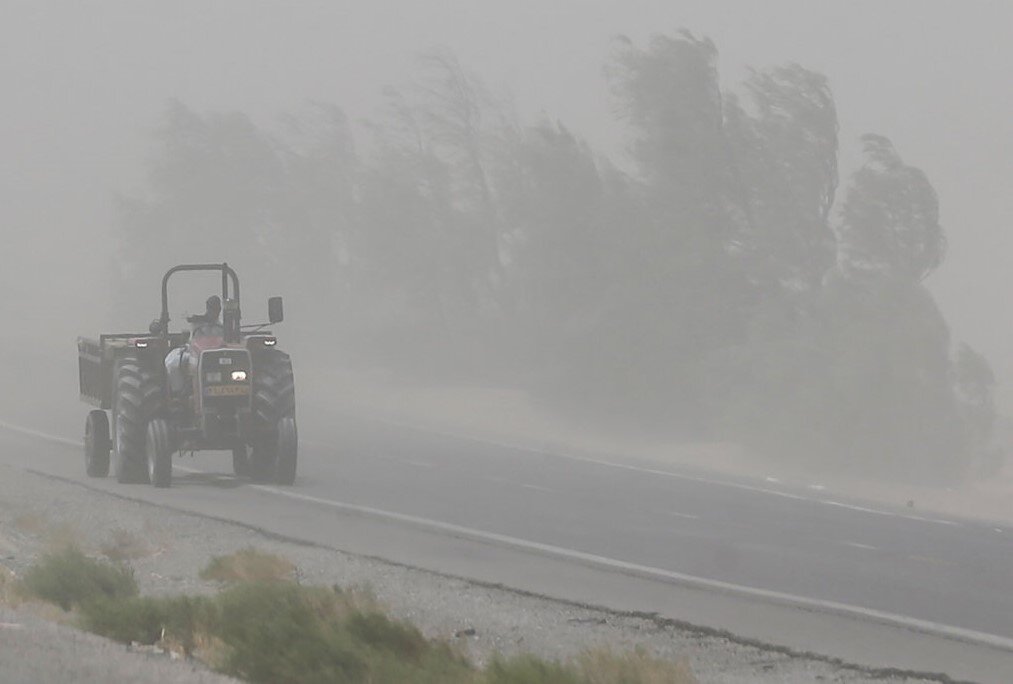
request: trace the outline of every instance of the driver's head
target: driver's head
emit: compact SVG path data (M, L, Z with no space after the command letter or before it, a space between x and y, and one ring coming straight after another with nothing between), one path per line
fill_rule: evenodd
M220 297L217 295L211 295L206 301L206 316L208 321L213 321L217 320L221 312L222 304Z

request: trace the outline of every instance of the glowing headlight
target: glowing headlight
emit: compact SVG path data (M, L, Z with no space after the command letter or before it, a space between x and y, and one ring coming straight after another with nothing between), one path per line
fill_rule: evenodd
M266 346L274 346L277 344L277 340L272 338L268 338L263 340L263 345Z
M231 375L232 381L244 381L247 379L247 375L246 371L240 370L232 371Z

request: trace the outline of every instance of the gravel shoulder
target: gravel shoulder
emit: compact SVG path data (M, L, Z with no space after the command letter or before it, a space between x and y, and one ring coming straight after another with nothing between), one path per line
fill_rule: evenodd
M71 539L89 553L120 558L131 564L143 594L211 593L219 587L199 579L198 574L211 558L252 546L285 557L296 565L299 581L310 584L367 587L394 616L412 621L428 636L450 640L480 663L496 653L532 652L543 657L565 659L591 647L629 648L640 646L665 659L684 659L701 682L744 684L748 682L895 682L946 681L854 667L807 654L795 654L776 647L748 643L704 629L658 621L650 616L626 615L523 594L346 553L273 538L244 527L110 496L87 487L0 465L0 565L15 575L23 573L48 546ZM231 681L184 661L130 649L51 621L30 606L0 607L0 677L6 682L208 682Z

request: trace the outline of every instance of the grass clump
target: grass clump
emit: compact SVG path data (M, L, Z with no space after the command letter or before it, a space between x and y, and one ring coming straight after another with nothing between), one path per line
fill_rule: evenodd
M200 573L201 579L220 581L228 583L281 581L291 579L295 571L294 565L286 559L251 548L246 548L232 554L214 557Z
M80 610L80 624L84 629L123 643L161 644L169 650L191 656L208 637L207 626L214 616L214 606L212 600L202 597L147 597L133 596L124 598L102 598L82 603Z
M132 572L129 568L90 558L75 547L68 546L61 549L47 553L24 576L22 584L25 591L30 595L57 605L66 611L91 600L102 599L121 599L137 596L138 588Z

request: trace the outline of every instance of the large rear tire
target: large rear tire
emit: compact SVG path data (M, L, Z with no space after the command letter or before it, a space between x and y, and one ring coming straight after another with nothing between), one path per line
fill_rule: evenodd
M164 394L161 377L154 369L134 358L126 358L117 362L115 373L115 390L113 410L113 471L119 483L145 483L150 479L146 465L146 446L148 422L164 411Z
M253 359L253 411L259 435L252 445L250 460L250 475L256 482L267 483L292 484L295 478L297 455L297 436L295 426L295 401L294 376L289 355L279 350L270 350L255 355Z
M86 419L84 442L85 462L87 476L95 478L103 478L109 475L111 443L108 418L104 410L97 409L90 411Z
M157 488L166 488L171 487L173 446L168 422L161 418L155 418L148 423L146 438L146 452L149 481Z
M289 355L279 350L272 349L255 354L253 358L253 370L252 387L253 391L252 406L255 419L261 426L274 428L282 417L295 415L295 386L294 375Z

